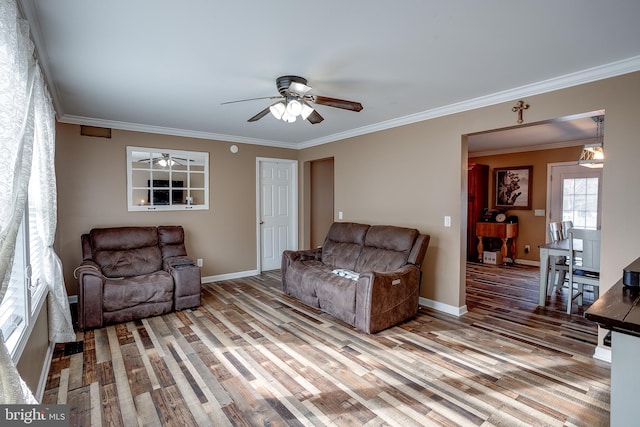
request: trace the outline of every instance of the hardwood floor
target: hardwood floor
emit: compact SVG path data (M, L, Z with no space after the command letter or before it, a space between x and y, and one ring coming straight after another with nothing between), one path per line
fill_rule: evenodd
M374 335L364 335L326 315L281 294L279 271L267 272L258 276L203 285L203 305L199 308L77 334L79 342L56 345L43 403L65 403L71 405L71 425L264 426L388 425L393 426L455 425L466 426L596 426L609 424L609 365L592 358L596 339L596 326L577 314L569 316L558 309L562 295L553 296L551 307L537 308L537 269L525 267L468 266L468 314L458 318L422 307L414 320Z

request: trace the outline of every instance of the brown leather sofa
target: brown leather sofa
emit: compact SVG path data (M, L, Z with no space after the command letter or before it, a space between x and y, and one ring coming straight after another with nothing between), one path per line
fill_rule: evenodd
M180 226L160 226L156 227L130 227L96 228L81 236L83 262L75 271L78 282L78 327L83 330L154 316L200 305L201 270L187 255L184 243L184 229Z
M320 309L366 333L374 333L408 320L417 313L419 301L420 267L426 253L430 238L416 229L384 225L370 225L354 223L333 223L321 248L298 251L284 251L282 258L281 273L284 292L306 304Z

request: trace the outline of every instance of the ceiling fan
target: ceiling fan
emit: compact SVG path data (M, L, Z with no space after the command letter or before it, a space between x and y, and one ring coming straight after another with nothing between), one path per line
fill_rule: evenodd
M248 119L248 122L254 122L262 118L270 112L277 118L290 123L295 122L298 116L307 120L314 125L321 122L325 119L309 104L316 104L358 112L363 108L361 103L352 101L309 94L312 88L307 85L307 79L297 76L288 75L276 78L276 88L281 95L232 101L221 103L226 104L256 100L265 99L278 99L279 101L259 112L259 113Z
M148 159L141 159L140 162L150 162L158 165L161 167L173 166L175 164L184 165L192 160L186 158L182 158L173 156L168 153L161 153L161 156L155 157Z

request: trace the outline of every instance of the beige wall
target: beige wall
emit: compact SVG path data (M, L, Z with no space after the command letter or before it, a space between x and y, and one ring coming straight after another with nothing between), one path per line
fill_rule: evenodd
M77 294L77 285L72 272L81 262L80 235L95 227L134 225L181 225L185 228L187 252L193 258L203 258L202 276L208 276L252 270L256 269L256 157L296 159L298 151L239 143L239 152L233 155L228 148L233 144L227 142L117 130L113 130L111 139L81 136L79 126L59 123L56 129L56 167L58 190L58 222L56 246L63 264L68 294ZM209 152L210 172L210 210L200 211L127 212L126 149L128 145L135 146Z
M296 151L240 144L240 152L234 156L227 150L231 143L114 130L112 139L82 137L75 125L58 125L56 165L58 169L59 201L58 246L64 265L68 288L73 295L76 288L71 273L80 260L79 235L93 227L129 224L153 224L180 223L186 226L188 251L192 256L204 259L203 276L244 271L256 268L255 208L255 160L256 156L298 159L300 169L300 248L310 247L309 161L334 157L335 198L334 219L339 211L344 211L344 220L412 226L432 236L425 263L422 296L455 307L464 306L466 203L466 134L513 126L517 117L510 110L516 100L500 104ZM629 216L640 210L640 197L627 191L630 183L640 182L640 173L635 163L640 153L636 98L640 84L640 72L526 98L531 107L525 113L525 124L604 109L606 113L606 161L603 178L602 247L602 278L605 289L619 278L621 269L640 254L636 247L640 237L640 227L629 226ZM203 212L126 212L125 145L209 151L211 158L211 210ZM452 228L443 227L444 215L452 216ZM546 202L535 197L534 207L539 208ZM536 174L536 188L540 188L539 178Z
M299 157L300 164L316 159L334 157L335 175L335 219L339 210L345 213L344 220L414 226L433 237L425 261L422 296L455 307L464 306L466 199L466 134L513 126L517 118L511 109L517 100L508 102L301 150ZM525 113L525 124L606 109L605 166L603 174L602 251L602 286L605 290L619 279L623 267L639 256L640 228L631 219L640 208L640 198L635 191L629 192L629 186L640 182L640 170L635 163L640 156L640 145L637 141L640 131L637 102L640 72L525 98L531 106ZM301 247L309 247L308 232L304 218L308 215L306 195L301 194ZM452 228L445 228L442 221L445 215L452 215ZM302 182L299 188L304 190L306 183ZM299 174L304 180L309 175ZM535 201L537 207L544 202Z
M546 243L546 217L534 216L534 210L539 209L547 210L546 206L547 180L547 164L552 163L575 161L579 158L582 146L571 147L548 150L533 151L500 155L474 157L469 160L475 163L489 165L489 207L493 209L495 198L495 176L494 169L515 166L533 166L532 188L532 203L531 210L512 209L508 211L508 215L514 215L518 217L517 259L535 262L539 261L539 251L538 246ZM527 243L531 249L530 254L525 254L524 247Z

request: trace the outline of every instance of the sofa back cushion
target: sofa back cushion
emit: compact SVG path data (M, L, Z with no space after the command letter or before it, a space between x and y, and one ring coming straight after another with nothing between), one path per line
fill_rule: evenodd
M322 263L339 268L341 268L353 270L364 244L365 237L370 225L344 222L346 223L333 223L325 239L322 250Z
M357 260L355 267L355 271L361 272L368 271L373 271L382 272L395 270L405 265L407 261L417 237L420 232L416 229L383 225L375 225L370 227L366 234L364 246Z
M182 226L158 226L158 237L163 260L171 257L182 256L186 256L187 254L184 242L184 230Z
M102 274L108 277L128 277L151 273L162 269L162 258L160 249L158 245L158 235L156 227L113 227L115 228L93 229L89 232L89 241L92 247L93 259L102 269Z

